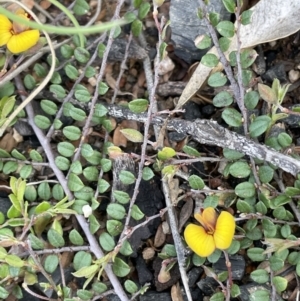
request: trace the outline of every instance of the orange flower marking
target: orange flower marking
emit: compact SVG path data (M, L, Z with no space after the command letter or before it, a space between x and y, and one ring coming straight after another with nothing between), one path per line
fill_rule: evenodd
M15 22L11 22L5 15L0 15L0 47L6 45L11 53L16 54L26 51L32 47L38 42L40 34L38 30L33 29L29 29L26 25ZM15 14L27 20L29 20L27 13L23 10L19 9Z
M225 250L230 246L233 239L235 228L235 222L233 216L229 213L223 210L218 217L215 208L209 207L204 209L202 213L197 213L194 217L200 222L201 226L193 224L189 224L186 228L184 232L184 236L187 243L190 248L198 255L202 257L206 257L210 255L217 249Z

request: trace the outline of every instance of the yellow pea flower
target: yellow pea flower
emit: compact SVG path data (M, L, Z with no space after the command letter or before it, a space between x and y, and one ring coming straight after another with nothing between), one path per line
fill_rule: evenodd
M38 41L40 36L39 30L33 29L29 29L29 27L23 24L20 24L16 22L12 22L4 15L0 15L0 47L6 45L8 49L11 53L16 54L23 52L29 49L35 45ZM29 20L28 14L24 10L20 9L15 13L19 16L27 20Z
M233 216L229 213L225 211L222 211L219 216L213 207L209 207L204 209L202 213L198 213L194 215L196 219L202 226L197 225L193 224L189 224L184 231L184 235L186 242L191 249L198 255L202 257L206 257L210 255L217 249L225 250L230 246L233 239L235 228L235 221Z

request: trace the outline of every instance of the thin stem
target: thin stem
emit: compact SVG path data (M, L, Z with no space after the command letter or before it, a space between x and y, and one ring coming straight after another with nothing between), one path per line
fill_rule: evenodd
M121 20L117 20L110 22L103 23L100 25L93 25L88 27L80 26L79 28L73 27L56 26L50 25L40 24L36 22L26 20L12 13L4 8L0 6L0 14L6 15L10 19L19 23L29 26L31 28L41 30L49 33L53 33L63 35L85 34L84 35L90 34L94 34L106 31L116 27L117 26L126 25L127 21L123 19ZM0 0L0 2L7 2L7 0ZM17 3L20 5L20 2Z
M1 126L0 131L0 137L1 137L6 129L10 124L13 120L28 103L41 91L42 91L47 84L51 79L54 72L55 68L56 57L52 42L47 32L43 31L44 35L45 35L51 51L52 58L51 67L48 74L47 75L36 89L22 102L14 112L10 115L5 123ZM23 4L22 3L18 1L10 0L11 2L16 3L22 7L25 10L30 13L33 18L40 24L41 24L37 16ZM0 12L2 8L0 6ZM24 20L26 19L22 18L20 18Z
M69 10L63 5L57 1L55 0L49 0L49 2L50 2L62 11L71 21L74 25L74 27L78 30L78 34L80 43L80 47L84 47L84 36L80 31L80 26L77 20L74 16L75 15L71 14Z

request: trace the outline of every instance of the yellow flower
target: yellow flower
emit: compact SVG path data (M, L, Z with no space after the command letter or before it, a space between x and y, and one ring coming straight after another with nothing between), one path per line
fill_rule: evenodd
M38 41L40 35L39 30L31 29L27 26L23 24L20 24L16 22L12 22L4 15L0 15L0 47L6 45L11 53L16 54L23 52L29 49L35 45ZM28 15L23 10L19 10L15 13L19 16L29 21Z
M193 224L189 224L184 231L184 235L186 242L191 249L198 255L202 257L206 257L210 255L217 249L225 250L230 246L233 239L235 228L235 221L232 215L226 211L222 211L218 217L214 208L210 207L204 209L202 213L198 213L193 216L199 221L202 226L197 225Z

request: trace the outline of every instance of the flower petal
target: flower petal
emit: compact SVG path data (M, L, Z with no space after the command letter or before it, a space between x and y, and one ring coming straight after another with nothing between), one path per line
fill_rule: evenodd
M25 51L29 49L35 45L38 41L40 35L38 30L28 30L16 35L13 35L10 39L7 44L7 47L12 53L17 54Z
M186 228L184 232L184 235L186 242L191 249L198 255L202 257L206 257L210 255L214 252L215 248L215 245L213 236L206 233L205 229L203 227L193 224L189 224Z
M217 214L214 208L212 207L207 207L209 208L205 208L201 214L195 214L194 216L209 233L210 231L212 235L213 234L215 227L217 219Z
M213 237L214 235L214 239L216 247L217 248L223 250L229 248L233 239L234 234L235 230L235 222L234 217L228 212L224 211L223 210L217 220L215 231Z
M0 15L0 47L7 44L12 35L11 31L12 27L12 23L10 21L6 16L2 15Z

